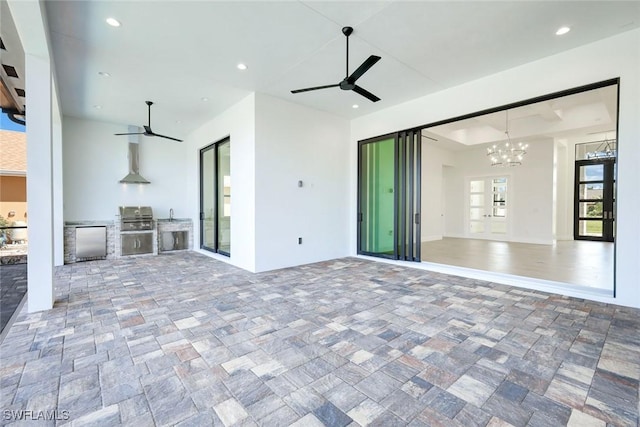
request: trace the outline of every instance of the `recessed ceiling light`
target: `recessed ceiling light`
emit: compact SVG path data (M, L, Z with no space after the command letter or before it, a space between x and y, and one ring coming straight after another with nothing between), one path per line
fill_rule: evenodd
M567 33L571 30L570 27L564 26L558 29L555 34L558 35L563 35Z
M209 100L207 97L203 97L202 96L201 101L206 102Z
M247 68L248 68L246 64L242 63L238 63L237 66L238 69L241 70L247 70Z
M176 120L175 124L176 123L179 124L183 122L180 120Z
M99 109L98 110L102 108L102 106L100 105L93 105L94 110L95 109Z
M98 75L102 76L103 77L109 77L111 76L110 73L101 71L97 73L99 74Z
M355 109L359 108L359 105L357 104L355 104L351 106L353 107L351 108Z
M120 27L121 25L121 23L117 20L114 18L109 17L109 18L106 19L107 24L114 27Z

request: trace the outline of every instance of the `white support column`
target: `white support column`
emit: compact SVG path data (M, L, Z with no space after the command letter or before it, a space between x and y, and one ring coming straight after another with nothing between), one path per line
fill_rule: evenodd
M25 89L28 108L26 132L27 136L27 177L28 227L28 311L32 312L51 309L54 301L53 271L54 259L53 195L52 104L52 81L51 66L48 59L26 53L25 58L26 80Z
M62 137L62 120L59 106L57 102L58 97L56 88L55 79L52 79L52 88L53 92L52 105L52 110L53 114L52 121L52 149L53 171L53 216L54 238L54 266L60 266L64 264L64 234L63 191L63 160Z

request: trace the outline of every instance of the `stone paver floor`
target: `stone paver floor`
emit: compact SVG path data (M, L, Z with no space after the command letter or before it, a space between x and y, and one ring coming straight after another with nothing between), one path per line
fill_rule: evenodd
M636 426L638 422L638 381L640 377L640 310L592 302L353 258L346 258L254 275L195 253L183 252L169 255L80 263L56 268L57 301L53 310L29 314L24 309L0 348L0 423L11 424L18 417L56 414L57 421L38 421L38 425L127 425L322 426L372 425L383 426L513 426L600 425Z

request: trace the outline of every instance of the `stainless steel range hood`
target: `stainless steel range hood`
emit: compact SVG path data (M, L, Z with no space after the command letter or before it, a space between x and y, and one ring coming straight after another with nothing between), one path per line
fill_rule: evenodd
M119 181L121 183L127 183L147 184L151 183L139 174L139 145L138 143L139 135L129 135L128 153L129 167L129 174ZM129 126L127 131L131 133L141 132L141 129L137 126Z

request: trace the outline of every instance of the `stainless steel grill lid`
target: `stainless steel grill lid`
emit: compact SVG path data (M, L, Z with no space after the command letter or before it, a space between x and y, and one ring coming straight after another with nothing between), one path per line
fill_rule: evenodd
M119 209L121 221L126 221L147 220L153 218L152 208L149 206L120 206Z

